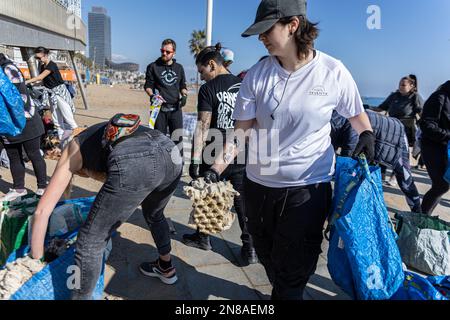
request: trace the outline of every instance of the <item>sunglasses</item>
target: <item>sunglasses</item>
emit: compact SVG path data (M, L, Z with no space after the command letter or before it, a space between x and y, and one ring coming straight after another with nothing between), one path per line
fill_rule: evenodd
M170 51L162 49L160 50L162 54L170 54L174 53L174 51Z

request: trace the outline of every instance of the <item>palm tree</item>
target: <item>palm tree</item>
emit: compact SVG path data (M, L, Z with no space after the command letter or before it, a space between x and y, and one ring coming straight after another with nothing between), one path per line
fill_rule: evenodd
M198 54L206 47L206 34L205 30L194 30L191 35L191 39L189 41L189 46L191 53L194 57L194 59L197 58ZM198 93L198 84L199 80L198 77L198 73L196 73L196 79L197 95Z

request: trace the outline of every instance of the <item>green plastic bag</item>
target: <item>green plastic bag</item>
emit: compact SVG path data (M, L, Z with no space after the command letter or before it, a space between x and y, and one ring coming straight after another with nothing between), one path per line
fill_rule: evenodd
M22 197L19 201L9 202L4 202L1 207L0 214L0 266L3 266L6 262L10 254L28 243L28 230L30 218L33 215L39 200L34 196L28 196L26 197Z
M450 224L436 217L432 217L422 214L406 212L397 214L396 217L399 221L397 232L399 236L397 243L401 253L403 262L408 266L429 275L438 276L450 275Z

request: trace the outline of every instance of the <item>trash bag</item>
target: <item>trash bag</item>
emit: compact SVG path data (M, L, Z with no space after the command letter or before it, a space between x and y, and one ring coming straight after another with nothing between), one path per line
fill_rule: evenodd
M369 167L366 160L362 158L358 161L348 158L339 157L337 161L333 205L333 212L329 219L330 243L328 255L328 268L334 282L354 299L363 300L385 300L390 298L399 288L403 284L404 275L400 253L396 244L396 235L391 222L384 202L381 179L381 169L376 167Z
M0 67L0 135L17 136L22 132L25 127L26 123L24 104L23 100L18 90L11 82L2 69Z
M433 300L448 300L429 280L411 272L405 272L405 278L403 283L399 290L394 294L390 300L399 300L403 301L412 300L424 300L428 301Z
M445 175L444 173L444 178L449 184L450 182L450 143L449 141L448 148L448 156L447 169Z
M397 213L395 217L398 221L397 233L400 235L397 242L404 263L408 266L429 275L441 276L450 275L450 223L443 221L436 217L432 217L422 214L407 212L402 213Z
M428 279L433 286L444 296L448 299L450 299L450 276L436 276L432 277L428 277Z
M75 251L75 243L61 256L47 265L42 271L36 274L19 289L11 298L11 300L69 300L71 295L71 290L77 286L77 272L74 259ZM70 204L76 204L81 211L82 215L87 216L94 201L95 197L86 198L63 201L59 202L57 206L58 207ZM99 300L103 298L104 284L104 273L107 256L111 250L111 244L109 243L104 255L102 271L93 294L93 300ZM12 253L7 262L11 263L24 256L30 252L30 246L25 246ZM78 230L61 237L52 238L47 235L46 240L46 244L50 243L52 239L62 239L75 240L77 235Z
M49 264L40 272L36 274L19 289L16 293L11 296L10 300L69 300L71 296L71 290L77 286L77 272L74 259L75 251L75 244L60 257ZM94 291L92 300L101 300L103 296L104 286L104 277L105 263L103 263L102 271ZM28 253L31 248L27 247L9 257L8 263L12 262Z
M20 248L28 243L28 230L30 218L38 204L38 199L31 195L30 196L22 197L19 201L9 202L3 202L0 214L1 215L0 222L0 266L3 266L11 253Z
M0 166L5 168L8 169L10 168L10 161L6 151L7 150L3 148L0 152Z
M55 209L49 219L48 232L48 237L56 237L65 235L76 230L83 224L86 219L87 215L82 215L80 207L77 204L74 203L70 204L65 204L60 206Z

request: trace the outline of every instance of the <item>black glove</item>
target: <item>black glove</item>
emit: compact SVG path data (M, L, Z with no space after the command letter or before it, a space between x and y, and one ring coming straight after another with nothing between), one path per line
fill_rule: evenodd
M205 182L210 183L215 183L219 182L220 178L220 174L215 170L212 168L208 169L203 175Z
M201 177L200 172L200 164L195 163L191 163L189 169L189 173L190 177L194 180L196 180Z
M180 107L182 108L186 106L188 97L183 95L180 100Z
M353 157L357 157L363 153L366 157L368 163L372 163L374 161L375 153L375 144L376 138L373 132L368 130L362 133L359 138L359 141L357 145L353 154Z

